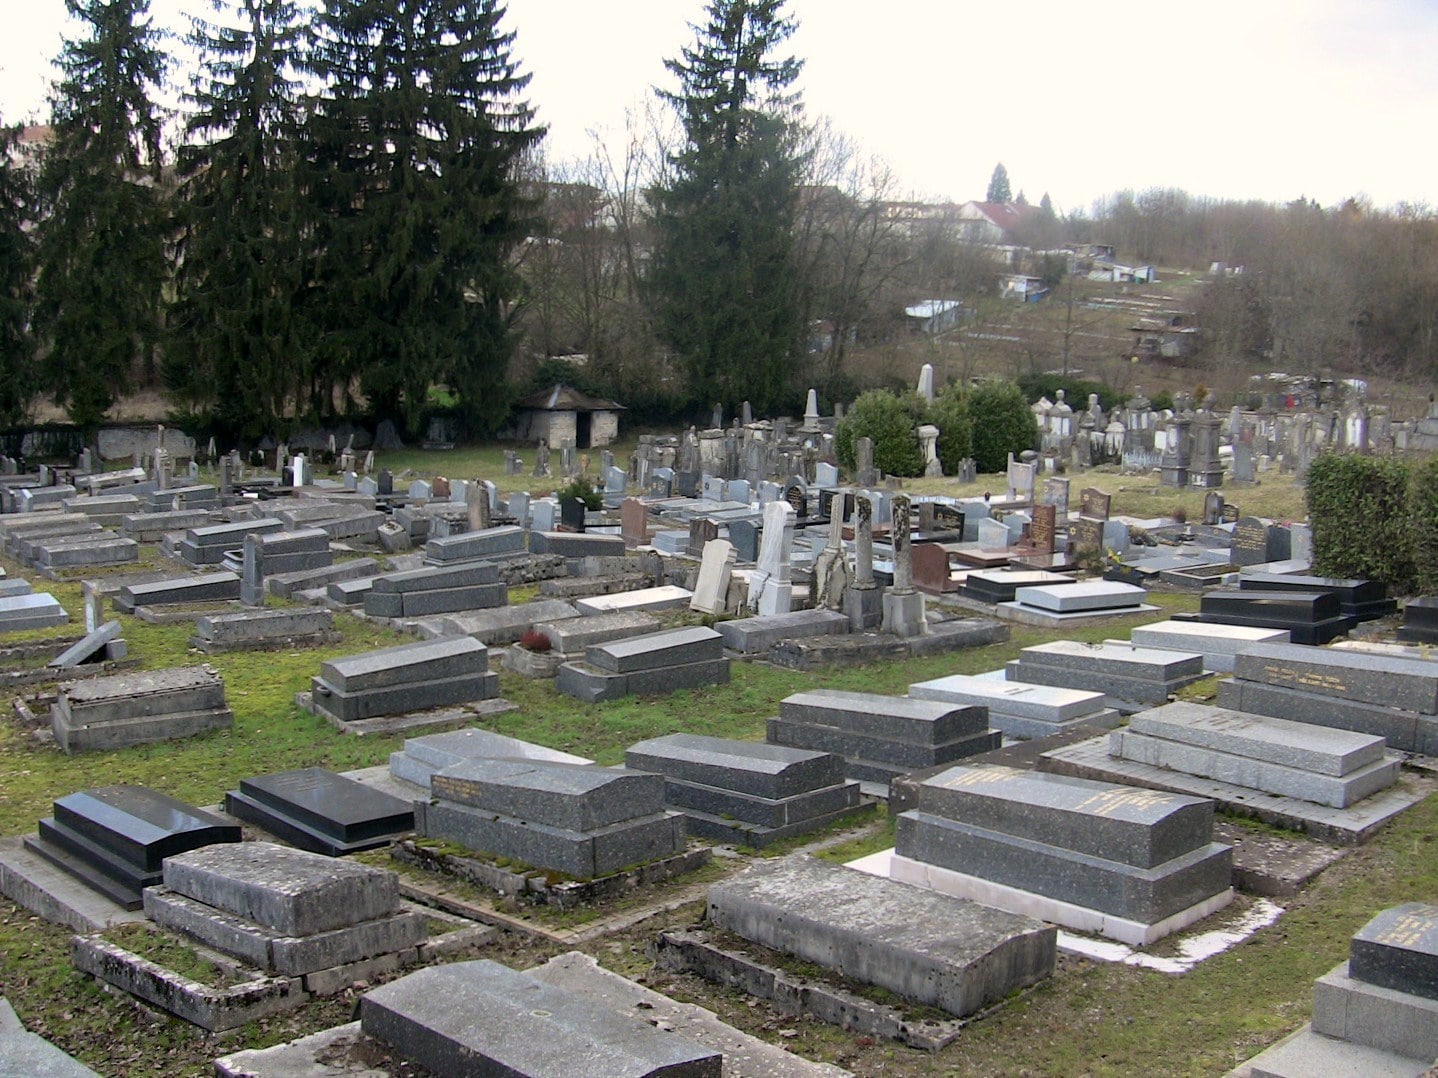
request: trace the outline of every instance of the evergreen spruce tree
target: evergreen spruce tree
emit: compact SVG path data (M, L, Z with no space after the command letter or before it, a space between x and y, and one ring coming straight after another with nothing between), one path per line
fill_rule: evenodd
M377 415L416 421L433 383L446 382L458 392L470 430L492 429L508 411L503 377L514 343L512 322L519 290L511 254L532 230L536 203L520 187L520 167L543 133L520 94L529 81L510 58L514 35L500 30L505 8L495 0L330 0L318 21L309 67L325 86L314 106L307 137L311 155L307 197L320 213L313 235L319 259L305 311L324 334L316 377L356 381Z
M660 94L677 109L683 124L685 143L672 160L673 179L656 194L656 250L650 278L661 332L686 369L693 404L706 407L716 401L733 411L747 398L761 414L782 405L802 340L802 324L795 275L793 233L802 160L796 143L797 98L788 93L802 62L773 55L793 33L795 22L781 11L784 0L710 0L705 25L696 28L696 43L665 65L679 80L679 92Z
M81 36L66 41L58 62L62 74L51 100L55 138L44 158L39 180L43 217L40 227L35 325L45 351L41 369L44 386L83 429L93 431L110 405L134 384L134 374L152 364L159 331L162 291L167 279L166 218L159 187L161 179L160 118L151 97L163 78L166 62L148 15L148 0L66 0L67 12L81 26Z
M300 13L292 0L213 0L215 19L195 21L190 41L202 64L189 100L193 108L185 126L189 141L179 152L180 194L177 285L165 371L169 387L189 402L211 406L222 430L251 437L264 432L305 382L305 345L292 313L302 280L302 255L294 168L299 94L294 80Z
M986 201L992 203L1008 203L1011 199L1011 189L1008 175L1005 167L1001 162L996 165L991 177L986 194Z
M33 218L33 193L30 173L17 156L17 142L20 128L0 128L0 425L11 426L22 420L35 391L33 364L34 349L30 326L33 297L34 245L27 225Z

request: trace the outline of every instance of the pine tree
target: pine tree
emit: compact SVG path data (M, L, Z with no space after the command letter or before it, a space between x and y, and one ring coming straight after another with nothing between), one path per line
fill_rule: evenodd
M657 242L651 278L661 332L686 368L692 402L705 406L717 401L732 410L747 398L761 414L782 404L802 338L800 307L795 281L793 232L802 162L795 137L799 101L787 91L801 70L801 61L772 55L796 29L793 20L781 12L784 0L710 0L705 25L696 28L696 44L665 65L679 79L679 92L661 94L677 109L683 124L685 144L672 159L673 178L657 195Z
M1001 162L996 165L991 177L986 195L986 201L992 203L1008 203L1012 198L1008 172Z
M24 416L35 390L33 363L34 350L30 327L33 296L34 244L27 226L32 219L33 201L32 178L16 152L20 128L0 128L0 425L9 426L18 423Z
M148 0L66 0L70 17L81 24L82 36L66 41L58 61L62 74L51 101L55 140L44 156L39 184L42 203L35 326L47 351L41 369L45 387L83 429L93 431L110 405L133 385L136 369L152 363L160 325L161 297L168 273L165 212L158 187L161 180L160 118L151 97L164 76L166 61L148 16Z
M543 136L521 94L528 81L510 58L514 35L500 29L505 9L495 0L331 0L319 19L310 68L326 84L308 128L312 171L307 196L320 212L315 231L318 265L306 310L326 337L314 378L355 379L376 415L417 420L431 385L445 381L458 392L470 430L492 429L508 411L503 378L514 344L512 324L519 286L510 256L532 230L535 204L520 188L520 171L526 153Z
M294 79L300 12L291 0L213 0L215 20L196 20L189 42L203 65L189 100L194 109L185 126L190 142L179 150L181 206L177 288L165 374L170 388L192 402L210 405L222 428L232 434L259 435L284 411L304 380L305 345L292 312L303 276L294 167L299 95Z

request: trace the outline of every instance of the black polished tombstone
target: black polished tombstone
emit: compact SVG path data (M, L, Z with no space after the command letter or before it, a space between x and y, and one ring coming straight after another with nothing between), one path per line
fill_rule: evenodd
M240 789L226 793L225 808L230 815L255 825L298 848L332 857L385 845L415 827L412 804L341 775L319 768L307 768L241 780Z
M751 563L757 561L761 528L756 522L747 520L734 520L728 525L729 538L735 549L737 561L741 563Z
M1309 592L1215 589L1203 593L1197 620L1208 623L1287 629L1294 644L1321 645L1353 629L1356 620L1342 613L1337 595L1330 591Z
M241 841L241 827L149 788L123 785L86 789L55 800L52 817L39 821L38 834L24 839L25 847L126 909L140 909L142 888L160 883L163 858L216 843Z
M1396 601L1387 597L1387 588L1382 582L1363 579L1332 578L1297 574L1284 575L1264 573L1242 575L1239 583L1242 590L1313 592L1331 592L1336 595L1342 614L1360 621L1374 620L1395 613L1397 606Z
M564 528L574 532L584 532L585 522L586 505L582 499L575 497L566 497L560 499L560 513L561 523Z

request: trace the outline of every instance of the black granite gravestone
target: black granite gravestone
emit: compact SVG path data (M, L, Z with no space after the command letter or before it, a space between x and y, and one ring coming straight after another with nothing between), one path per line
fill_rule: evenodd
M586 506L582 499L575 497L560 498L560 511L561 525L568 530L575 532L584 532Z
M160 883L163 858L213 843L241 841L241 829L217 817L146 787L118 785L83 790L55 800L52 817L39 821L38 834L24 839L25 847L129 910L140 909L142 888Z
M384 845L415 826L412 804L338 774L315 767L242 779L239 789L226 793L225 808L230 815L254 824L298 848L332 857Z

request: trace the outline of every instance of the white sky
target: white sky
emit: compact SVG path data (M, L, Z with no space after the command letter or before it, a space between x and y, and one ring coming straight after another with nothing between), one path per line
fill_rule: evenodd
M1328 206L1359 193L1381 206L1403 201L1438 204L1438 4L1433 0L1173 0L1029 0L1015 4L975 0L789 0L801 26L790 48L807 63L798 85L811 116L829 116L838 129L888 162L909 192L938 199L980 198L998 160L1033 203L1047 190L1060 210L1086 209L1094 198L1126 187L1178 186L1193 194L1284 201L1304 194ZM587 154L595 130L619 138L626 110L642 104L653 85L669 81L662 62L693 40L688 24L702 19L703 0L509 0L507 26L518 33L514 54L533 77L528 97L550 129L548 154L555 162ZM0 116L7 122L44 116L45 88L65 20L63 0L10 0L0 41ZM205 0L151 0L158 23L179 27Z

